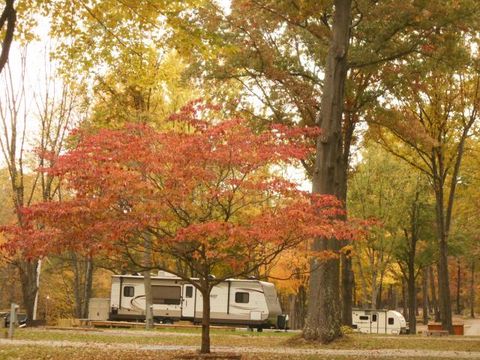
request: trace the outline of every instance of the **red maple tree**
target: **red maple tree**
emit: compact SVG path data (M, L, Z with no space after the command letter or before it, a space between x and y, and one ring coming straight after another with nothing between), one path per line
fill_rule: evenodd
M255 131L242 119L219 120L215 109L198 102L191 104L172 117L169 130L158 131L146 125L129 125L119 130L101 130L93 134L79 131L73 135L77 142L76 147L60 157L53 168L44 170L60 177L69 191L69 198L60 203L41 203L23 210L30 225L27 229L9 228L10 249L27 248L32 257L66 250L127 256L132 264L144 270L145 238L149 241L149 267L168 271L193 284L201 292L203 299L202 344L201 352L209 352L210 292L215 285L228 278L246 276L272 261L287 249L291 249L317 236L346 238L351 231L341 219L341 205L334 197L314 195L298 190L298 184L283 176L283 169L311 155L314 150L312 143L319 130L315 128L291 128L277 125L262 131Z

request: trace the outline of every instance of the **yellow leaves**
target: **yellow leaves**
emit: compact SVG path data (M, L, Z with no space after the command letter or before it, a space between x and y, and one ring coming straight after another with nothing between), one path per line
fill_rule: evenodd
M354 249L353 245L349 244L349 245L344 246L340 249L340 253L350 257L354 256Z
M126 60L104 78L99 78L99 82L95 89L97 101L94 107L94 115L91 121L95 127L120 127L127 122L134 120L139 123L149 123L160 129L165 128L164 120L198 95L196 91L182 77L186 66L183 60L174 50L163 56L159 56L158 49L151 48L142 62Z
M297 294L299 286L306 285L308 277L309 263L308 251L299 251L300 249L286 251L278 260L268 272L268 275L275 284L278 291L285 294Z

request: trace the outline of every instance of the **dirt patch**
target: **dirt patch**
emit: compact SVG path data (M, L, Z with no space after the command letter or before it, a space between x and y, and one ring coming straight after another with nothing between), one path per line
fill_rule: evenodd
M184 354L176 356L174 359L183 360L240 360L242 359L242 355L229 353L211 353L209 354Z
M318 349L277 347L273 348L266 347L262 348L254 347L239 347L213 346L212 351L222 353L255 354L274 354L278 356L304 355L306 356L325 357L340 356L344 357L379 358L392 358L390 359L407 358L450 359L480 359L480 352L454 351L419 350L389 349L375 350L331 349ZM172 352L183 353L196 351L199 347L191 346L161 345L119 344L110 344L64 341L47 341L43 340L39 341L29 340L8 340L0 339L0 347L3 345L26 346L36 346L58 348L58 347L87 348L126 350L146 351L157 352Z

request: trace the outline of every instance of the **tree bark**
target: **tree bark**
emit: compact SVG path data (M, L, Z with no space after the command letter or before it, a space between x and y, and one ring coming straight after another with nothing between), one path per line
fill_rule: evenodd
M202 331L202 337L201 348L200 353L203 354L210 353L210 331L209 333L210 327L210 286L207 290L202 291L203 302Z
M0 30L3 30L4 24L7 23L6 28L5 34L4 38L2 42L2 49L0 55L0 74L7 63L12 40L13 42L13 37L17 18L16 17L16 11L14 7L14 0L6 0L4 9L0 17Z
M373 276L372 277L372 288L370 300L372 310L373 309L377 309L378 290L377 280L376 279L376 275L375 275Z
M428 271L426 267L424 267L422 273L422 300L423 311L422 309L423 315L423 324L426 325L428 324L429 314L429 306L428 285L428 275L429 277Z
M350 34L351 0L335 0L335 11L332 29L332 37L326 63L325 78L318 124L322 128L322 133L317 140L317 148L312 183L312 193L340 196L341 175L343 170L342 165L342 122L345 80L347 71L347 54ZM315 259L311 260L311 268L308 315L303 335L306 339L315 340L327 343L341 336L341 316L339 304L339 291L340 287L339 278L339 259L330 259L326 260ZM339 246L337 239L316 238L312 247L315 252L329 251L338 252Z
M459 139L457 150L455 156L455 162L450 174L445 164L444 146L438 146L433 149L431 159L432 177L436 203L436 221L439 249L438 274L438 281L441 319L443 328L453 335L451 297L450 290L448 260L448 241L458 178L460 172L460 168L464 153L465 143L470 130L477 118L477 109L476 107L464 125L462 132ZM441 131L438 135L439 144L443 144L445 134ZM448 196L444 195L448 177L450 182L448 188ZM477 79L475 94L479 92L480 83ZM475 101L479 100L475 95Z
M81 318L88 318L89 301L92 295L93 277L94 266L92 258L88 257L86 262L85 279L83 290L83 300L81 314Z
M73 285L73 291L75 303L75 316L78 318L88 318L88 311L89 301L92 292L93 278L93 261L91 257L84 258L75 253L71 253L71 260L74 274Z
M416 300L416 291L415 276L414 269L409 269L408 282L407 280L408 294L408 310L409 328L411 334L416 334L416 311L417 307Z
M451 302L449 278L447 250L447 245L446 236L442 234L440 245L441 250L439 256L440 257L438 265L438 285L439 289L440 311L440 315L443 329L447 330L451 333L453 332L452 321L452 315Z
M23 301L23 305L25 309L27 317L27 325L30 325L33 319L34 311L35 298L38 290L37 285L37 266L38 268L37 260L29 262L21 261L17 263L17 267L19 272L22 288Z
M405 278L406 277L402 277L402 298L403 314L406 320L409 321L409 316L410 314L408 312L408 293L407 284Z
M340 260L341 262L341 302L342 306L341 310L342 314L342 324L348 326L352 326L353 289L354 279L354 275L351 255L351 251L342 251ZM343 133L344 134L343 138L342 159L339 197L344 203L346 209L347 199L348 173L350 158L350 150L353 139L353 133L357 122L355 117L351 114L345 113L345 117ZM352 245L350 241L344 241L342 245L343 247Z
M387 293L388 309L395 309L394 294L393 285L391 284L390 283Z
M144 236L144 266L146 269L143 273L144 278L145 298L145 329L152 329L154 324L153 313L153 301L151 279L150 271L152 260L152 244L151 239L148 234Z
M152 290L150 270L147 270L143 272L144 281L145 295L145 328L148 329L152 329L153 327L153 323L152 302L153 304Z
M81 282L80 278L81 276L81 266L76 253L71 253L74 276L73 283L73 291L75 302L75 318L81 318L82 301Z
M408 245L408 264L407 262L408 274L407 282L408 292L409 330L411 334L416 334L416 316L417 312L416 285L416 273L415 269L416 249L417 243L418 241L419 227L418 223L420 214L420 205L419 201L420 193L418 190L415 195L415 199L412 205L410 217L411 223L410 227L411 231L410 236L408 236L408 231L405 229L405 235Z
M341 296L342 294L342 324L348 326L352 326L352 318L353 296L353 291L354 275L352 267L352 261L351 256L349 251L349 253L341 255L341 263L342 271L341 275L342 287Z
M475 262L476 261L472 260L471 267L471 271L470 290L470 316L471 318L475 318Z
M306 309L306 303L305 288L304 286L300 286L296 294L289 295L290 310L289 315L289 327L292 329L302 329L305 323Z
M361 299L361 304L360 304L363 309L364 307L365 309L368 296L367 286L367 282L363 269L361 261L358 258L357 261L359 272L361 283L361 290L362 294Z
M457 275L456 294L456 313L457 315L461 314L461 295L461 267L460 260L461 259L457 258Z
M434 321L439 323L440 319L440 314L439 307L437 299L437 295L435 283L435 278L432 266L429 266L429 276L431 291L432 303L432 307L434 314Z
M377 308L382 309L383 307L382 299L383 295L383 275L382 273L381 280L379 286L376 303L377 304Z
M297 294L291 294L288 296L289 308L289 315L288 313L289 319L289 328L294 330L298 328L297 324L298 320L298 316L296 310Z

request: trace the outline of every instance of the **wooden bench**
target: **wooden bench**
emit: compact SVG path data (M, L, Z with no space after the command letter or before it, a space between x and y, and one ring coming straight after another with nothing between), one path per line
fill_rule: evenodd
M449 334L449 332L445 330L425 330L424 333L424 335L429 336L448 336Z
M97 321L95 320L90 322L90 325L94 327L105 327L114 328L112 327L119 328L129 328L136 327L140 326L145 327L145 324L141 323L128 322L116 321Z

